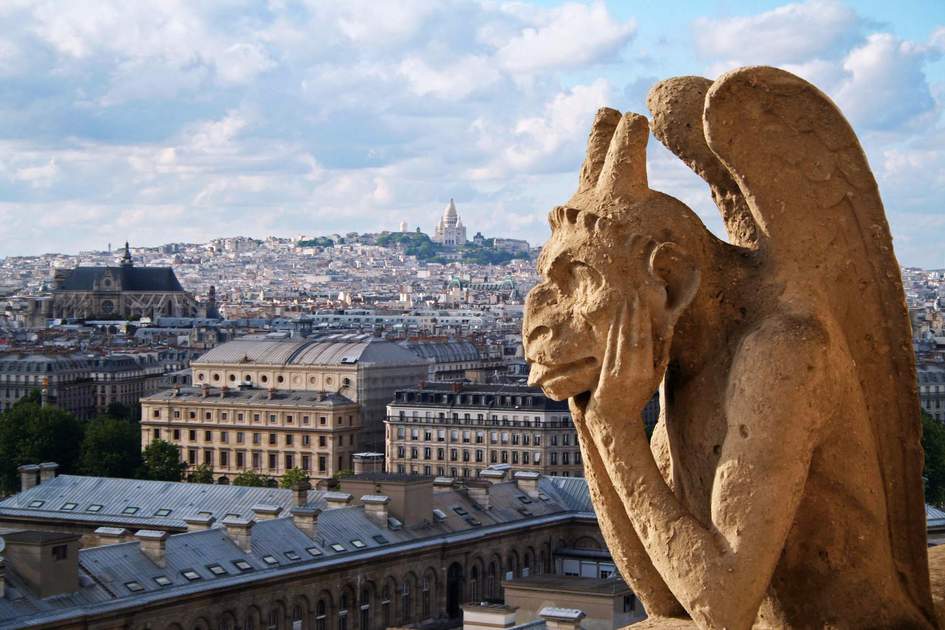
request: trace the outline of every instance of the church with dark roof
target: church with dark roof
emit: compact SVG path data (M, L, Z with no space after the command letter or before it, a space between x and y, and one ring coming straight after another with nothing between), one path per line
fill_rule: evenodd
M192 295L183 289L171 267L135 267L131 255L129 246L126 242L123 256L118 266L85 267L81 266L71 270L57 268L52 279L52 298L47 305L49 317L63 319L139 319L143 317L195 317L201 315L198 304Z

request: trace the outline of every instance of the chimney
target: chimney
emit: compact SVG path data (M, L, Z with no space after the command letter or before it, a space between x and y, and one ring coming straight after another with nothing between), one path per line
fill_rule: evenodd
M388 525L388 505L390 502L390 497L383 495L365 495L361 497L361 501L364 505L365 515L374 523L380 527L386 529Z
M505 479L506 471L488 468L479 472L479 478L487 481L492 485L503 482Z
M165 531L153 530L140 530L135 533L135 536L139 542L141 551L159 567L164 568L166 564L166 540L169 534Z
M539 488L540 473L532 471L519 471L514 473L514 480L519 490L524 494L532 498L538 498Z
M44 483L56 477L56 473L59 466L56 462L44 462L39 465L40 483Z
M454 481L452 477L439 476L433 480L433 493L439 493L453 490Z
M101 546L126 542L129 535L128 529L117 527L107 527L103 526L94 530L98 546Z
M483 603L470 603L462 606L463 614L462 630L502 630L514 627L516 623L515 618L518 607L491 603L481 602Z
M189 516L184 519L187 524L187 532L204 531L211 528L215 521L214 517L208 514L199 514L194 516Z
M33 464L27 464L17 467L21 480L21 492L24 492L34 487L39 484L38 475L40 470L40 466Z
M585 613L578 609L561 608L551 607L544 607L537 614L545 620L547 630L579 630L581 627L581 620L585 617Z
M487 481L478 480L471 480L466 482L468 497L475 502L484 510L489 510L491 506L489 492L492 484Z
M295 497L294 504L297 507L304 507L308 502L308 493L313 486L306 480L295 483L293 489Z
M236 517L228 517L223 519L222 523L226 530L228 536L239 548L248 553L252 553L251 536L251 532L254 522L249 520Z
M78 568L79 535L67 533L23 530L4 535L6 563L29 587L38 597L43 598L74 592L79 589Z
M346 507L351 503L353 497L350 493L337 491L331 491L325 493L323 496L327 504L326 509L334 509Z
M317 523L321 510L317 508L301 507L295 507L290 510L295 526L310 537L314 539L317 533Z
M255 504L251 508L255 515L256 522L274 519L278 517L282 509L280 506L265 504Z

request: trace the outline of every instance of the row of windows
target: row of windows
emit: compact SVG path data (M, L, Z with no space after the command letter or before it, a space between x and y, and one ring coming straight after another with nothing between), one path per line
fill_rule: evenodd
M223 377L218 373L213 373L209 379L214 382L220 382ZM206 374L202 372L198 372L196 376L198 382L204 382L207 378ZM346 377L341 379L341 384L345 387L351 386L352 382L350 378ZM282 374L275 376L275 381L280 384L285 383L286 379ZM268 383L270 379L268 375L264 374L259 376L259 382L264 383ZM232 383L237 382L237 375L232 373L227 376L227 380ZM334 385L333 377L327 376L325 379L325 385ZM244 382L248 383L252 383L252 376L247 374L243 378ZM313 385L317 384L317 377L312 375L309 379L309 383ZM293 382L298 383L301 381L297 375Z
M180 419L184 416L191 421L199 418L206 421L214 420L214 411L205 409L202 413L198 410L192 409L183 410L173 409L170 414L173 419ZM236 412L232 414L235 422L246 422L247 415L251 417L253 423L260 423L265 415L270 424L279 423L279 413L255 413L247 414L243 412ZM284 414L284 424L294 424L297 418L296 414ZM231 420L231 412L227 411L218 411L218 419L224 421ZM162 419L162 410L154 407L151 411L151 419ZM311 419L309 415L300 415L299 420L301 425L306 426L311 425ZM328 416L318 416L318 426L329 426ZM336 416L338 426L344 426L346 421L345 416ZM347 422L350 427L354 425L354 415L347 415Z
M406 427L398 426L396 434L398 440L424 441L429 442L435 440L439 442L447 442L447 436L451 443L467 443L485 444L487 431L466 431L427 428L423 429L412 427L408 431ZM542 445L542 433L531 434L524 432L490 431L488 435L488 443L493 444L531 445L538 446ZM551 446L569 446L577 443L576 433L572 432L559 433L552 433L548 437Z
M541 464L542 452L498 450L489 450L489 463L518 464ZM462 449L450 448L449 453L449 461L458 461L483 463L485 459L485 453L481 448L471 452L469 449ZM560 453L561 465L580 465L581 461L580 451L565 451ZM422 460L433 460L433 449L425 446L422 453ZM446 457L446 449L437 447L435 455L436 461L444 461ZM549 465L557 465L559 461L559 454L556 450L549 453ZM420 459L420 449L411 446L409 453L409 459ZM403 446L398 446L397 451L398 458L403 459L407 458L407 449Z
M191 448L187 452L187 463L193 467L199 464L226 469L231 467L241 470L248 468L259 471L270 472L280 471L280 461L283 471L298 467L305 471L312 471L313 460L317 465L317 473L327 473L329 456L324 454L314 456L306 454L299 455L295 453L270 453L237 451L204 449L201 462L199 449ZM346 454L338 455L338 470L345 468ZM263 469L263 461L268 465Z
M303 446L312 446L312 434L305 434L297 435L289 433L283 433L283 439L285 446L292 446L300 443ZM181 441L182 429L166 429L152 428L152 436L154 440L162 439L162 435L169 441ZM230 431L219 431L215 437L213 431L205 430L201 434L204 442L225 444L230 442ZM345 434L333 436L318 435L318 446L325 447L329 443L337 441L337 446L344 446L345 440ZM233 432L236 445L246 443L246 433L239 431ZM253 432L251 436L252 444L259 445L263 443L263 433ZM278 445L278 433L267 433L267 441L268 445ZM197 441L200 434L197 430L192 429L187 431L188 440L192 442ZM348 436L348 446L355 446L355 434L351 432Z
M423 465L421 468L416 465L410 465L399 463L396 466L396 471L401 474L422 474L426 476L448 476L454 478L465 477L463 478L475 477L479 471L478 469L462 468L439 466ZM559 471L552 469L548 469L543 473L552 476L560 476L567 477L572 476L579 477L583 477L582 470L573 471L565 470Z

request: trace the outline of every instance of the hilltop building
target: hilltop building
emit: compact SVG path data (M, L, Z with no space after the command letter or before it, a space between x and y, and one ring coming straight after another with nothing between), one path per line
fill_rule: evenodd
M466 229L458 215L454 200L451 198L449 203L445 209L442 218L435 228L434 235L432 241L448 247L455 247L464 245L467 241L466 234Z

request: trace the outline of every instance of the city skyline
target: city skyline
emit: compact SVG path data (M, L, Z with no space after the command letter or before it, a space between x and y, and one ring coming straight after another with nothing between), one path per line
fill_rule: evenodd
M945 82L945 7L929 1L893 6L877 2L810 1L799 3L687 3L686 7L631 6L618 2L497 4L476 2L326 5L274 2L262 7L239 2L202 10L183 2L156 6L76 3L56 8L40 2L7 2L0 10L0 73L6 89L0 95L0 255L104 249L108 241L150 246L168 242L204 242L223 235L278 236L395 230L401 220L430 232L448 198L454 197L471 231L543 242L547 237L546 212L571 194L593 112L604 105L646 113L643 96L656 77L697 73L713 77L723 70L750 63L776 64L813 81L838 102L860 136L878 178L902 265L945 267L939 244L945 225L940 203L944 192L941 108ZM703 184L652 139L649 152L652 185L687 202L716 233L721 225Z

